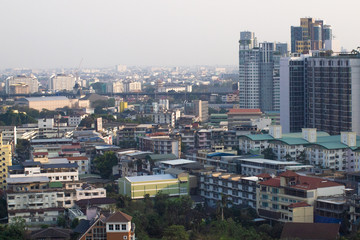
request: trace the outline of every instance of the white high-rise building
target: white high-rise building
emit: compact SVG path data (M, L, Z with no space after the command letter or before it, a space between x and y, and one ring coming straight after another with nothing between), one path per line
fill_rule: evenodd
M29 91L30 93L34 93L38 92L39 83L37 78L33 75L28 76L24 75L18 75L16 76L11 76L6 79L5 85L5 89L6 93L10 93L10 86L16 84L22 83L28 85L29 87Z
M141 90L141 82L128 82L124 84L124 91L127 92L140 92Z
M54 92L62 91L64 90L68 91L72 91L74 86L75 86L75 77L72 75L61 74L51 75L50 80L49 89Z

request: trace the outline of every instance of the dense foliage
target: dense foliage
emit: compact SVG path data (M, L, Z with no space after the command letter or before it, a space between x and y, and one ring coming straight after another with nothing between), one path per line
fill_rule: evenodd
M24 161L29 159L30 157L30 142L28 140L24 139L19 139L17 140L16 149L17 159L20 161Z
M5 240L20 240L25 239L25 228L26 228L25 224L25 220L21 218L15 218L13 222L9 224L5 225L0 225L0 239Z
M153 199L147 195L143 200L132 200L127 196L110 193L109 195L117 200L117 207L122 211L131 215L136 226L136 234L138 239L186 239L192 240L199 239L207 240L218 239L227 239L231 240L240 239L269 239L278 238L281 232L281 227L277 226L273 227L269 225L261 226L255 226L252 220L254 213L248 209L243 209L227 208L219 204L223 209L216 210L200 205L194 206L190 197L186 196L178 198L171 198L167 195L159 194ZM224 215L224 220L222 220L222 212Z
M102 178L107 179L112 175L112 167L116 165L118 162L118 160L114 152L108 151L110 152L106 152L102 155L97 155L93 161L93 163L94 165L97 170Z
M6 113L0 114L0 125L3 126L19 126L23 124L32 123L37 123L37 120L30 116L26 114L21 112L19 113L17 113L11 110L8 110Z

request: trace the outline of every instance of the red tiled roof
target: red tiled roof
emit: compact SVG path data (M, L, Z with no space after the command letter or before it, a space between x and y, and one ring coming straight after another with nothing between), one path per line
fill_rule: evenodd
M257 177L265 179L270 178L272 177L268 174L266 173L262 173L258 175L255 176Z
M284 177L295 177L300 176L298 174L292 171L288 170L284 172L279 175L279 176Z
M275 187L280 187L280 177L274 177L276 178L272 178L268 180L261 182L258 183L261 185L263 185Z
M229 109L228 115L229 114L235 114L239 113L248 114L258 113L260 114L262 113L260 109Z
M312 190L320 188L333 187L337 186L341 186L343 185L335 182L320 178L314 177L304 176L298 175L297 182L293 185L289 186L289 187L294 188L305 190ZM280 176L258 183L261 185L276 187L280 187Z
M290 208L305 207L312 206L307 203L303 201L304 202L293 203L288 206Z
M117 212L115 213L106 219L106 222L127 222L131 221L132 217L122 212Z
M306 190L310 190L320 188L333 187L337 186L341 186L343 185L335 182L320 178L315 177L303 176L299 176L299 183L291 187Z
M34 152L33 154L34 156L41 155L48 155L48 152Z

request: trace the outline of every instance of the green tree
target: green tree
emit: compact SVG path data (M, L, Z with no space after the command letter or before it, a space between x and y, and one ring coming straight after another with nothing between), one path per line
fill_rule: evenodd
M64 215L62 214L60 214L57 219L57 225L60 227L65 227L66 225L66 220Z
M101 155L96 156L94 160L93 159L93 163L95 167L98 171L101 177L105 179L108 179L112 174L112 167L116 165L118 162L118 160L114 152L110 151L108 151Z
M306 160L306 152L304 148L303 152L302 150L298 157L298 161L304 164L305 164L309 161Z
M180 225L171 225L173 226L167 227L164 231L163 238L161 239L166 240L187 240L189 239L189 235L185 230L184 226Z
M28 140L24 139L19 139L17 140L16 149L15 151L17 155L19 161L24 161L30 158L30 142Z
M224 208L227 208L228 202L228 196L223 194L221 194L221 201L220 199L217 203L217 210L220 216L220 218L223 222L224 220Z
M287 153L284 158L285 158L286 161L292 161L293 159L289 153Z
M71 223L71 227L72 229L76 228L79 223L79 219L77 218L73 219L73 221Z
M88 116L83 119L81 121L79 125L81 127L91 128L91 125L95 123L95 119L94 116Z
M5 199L4 198L0 198L0 219L3 218L7 217L7 203Z
M262 151L262 155L263 154L265 159L275 160L276 159L276 155L274 153L272 148L268 147Z
M115 99L113 98L109 98L107 102L107 106L110 107L115 107Z

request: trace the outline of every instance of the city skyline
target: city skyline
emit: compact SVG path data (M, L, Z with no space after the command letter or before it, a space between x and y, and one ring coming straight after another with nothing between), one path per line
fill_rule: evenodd
M290 43L290 26L299 25L299 18L308 16L324 20L333 27L333 33L344 47L349 51L357 47L356 34L347 30L348 24L356 21L356 16L349 14L339 19L339 7L337 3L321 1L314 2L306 1L294 11L293 4L287 1L277 1L277 5L267 1L261 1L255 6L250 2L226 1L225 3L218 1L167 1L159 0L155 2L139 1L108 1L104 2L90 1L19 1L3 2L0 20L4 23L0 27L3 37L0 49L0 68L77 68L81 60L83 67L109 67L117 64L134 65L238 65L238 43L240 31L251 31L256 33L259 41L273 41ZM351 1L352 9L360 5L357 1Z

